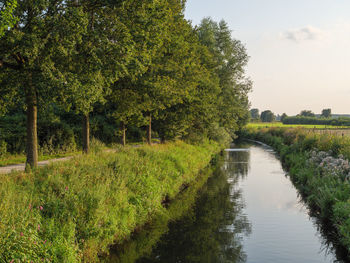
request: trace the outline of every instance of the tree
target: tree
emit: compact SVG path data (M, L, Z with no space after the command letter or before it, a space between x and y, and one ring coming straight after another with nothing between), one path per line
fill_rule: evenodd
M273 122L275 120L275 116L272 111L268 110L266 110L262 112L261 115L261 121L264 122Z
M133 55L129 63L125 66L126 70L126 74L117 81L111 87L111 93L108 98L112 112L112 116L119 122L122 136L122 144L125 145L126 141L126 129L129 124L141 125L144 121L142 114L143 106L142 100L143 100L142 90L139 85L139 79L142 75L147 74L153 64L156 57L161 56L164 38L170 34L167 30L168 24L163 22L168 20L169 13L168 8L168 3L165 1L151 1L147 3L139 1L134 1L127 15L124 19L133 41Z
M330 118L331 116L331 109L323 109L322 112L321 116L325 118Z
M0 39L0 72L2 89L1 93L6 95L9 101L17 100L26 109L27 115L27 133L26 152L27 156L26 167L36 167L38 159L37 130L37 111L38 105L44 105L58 96L58 94L64 92L66 80L65 68L57 67L59 63L67 59L72 53L72 46L76 45L80 40L81 34L84 30L84 19L82 16L82 10L74 6L75 1L37 1L25 0L19 2L17 7L14 11L14 16L19 19L16 24Z
M288 117L286 113L283 113L281 117L281 122L282 122Z
M17 0L6 0L8 1L4 1L0 2L0 39L3 35L4 37L5 32L17 22L17 20L15 16L13 14L17 6Z
M231 36L231 31L228 27L226 21L215 22L210 18L204 18L201 22L197 30L201 43L206 46L213 57L215 65L214 71L218 78L220 90L215 102L217 115L216 120L220 126L224 127L227 132L232 135L249 120L249 105L248 94L251 90L252 83L245 75L245 68L249 58L247 54L246 49L242 43Z
M259 109L255 108L250 110L250 115L252 120L259 120L260 118L260 116Z
M144 119L147 126L147 142L151 144L152 121L158 119L162 113L173 106L184 102L184 100L191 99L193 92L199 82L193 81L198 74L194 72L197 67L198 60L193 57L194 49L189 41L193 36L191 27L184 18L183 9L183 1L168 1L169 16L167 16L163 42L158 53L154 58L151 65L143 75L139 76L136 82L136 86L141 97L139 104L141 106Z
M154 121L154 126L160 137L162 142L169 139L185 137L195 126L197 130L192 132L202 135L206 129L211 123L215 122L215 114L216 110L213 108L218 91L218 79L210 70L207 63L212 60L212 56L204 46L200 43L197 35L188 22L183 19L176 23L173 38L177 44L172 46L171 51L171 56L166 56L165 64L172 64L173 68L169 71L170 67L168 67L168 75L174 79L173 89L176 100L172 99L172 103L167 105L165 109L158 111L157 117Z
M302 116L307 117L315 117L315 114L310 110L304 110L298 115Z
M125 65L129 62L133 52L132 48L133 42L126 22L131 7L135 1L122 1L116 2L85 0L76 3L76 8L82 9L82 16L86 22L84 31L81 37L82 41L74 47L73 55L68 58L63 66L69 69L69 74L66 93L71 94L63 103L68 105L73 108L75 112L82 115L82 144L84 153L89 153L90 143L90 120L89 116L93 109L96 103L104 103L110 87L116 80L125 74Z

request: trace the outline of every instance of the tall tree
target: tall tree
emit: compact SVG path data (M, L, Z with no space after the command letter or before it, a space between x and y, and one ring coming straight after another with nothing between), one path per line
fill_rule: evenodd
M144 116L148 121L147 142L151 143L151 126L152 116L155 121L159 119L158 125L164 119L166 110L184 102L185 100L190 101L193 97L193 93L198 83L198 68L199 61L195 54L196 44L192 28L184 18L183 1L169 1L169 6L170 14L167 20L167 35L163 42L161 51L153 61L152 65L146 73L139 78L139 86L144 98L142 102ZM164 133L160 135L164 138Z
M281 117L281 122L282 122L289 116L285 113L283 113Z
M81 32L83 31L85 22L82 14L81 9L73 7L72 1L48 1L42 0L38 1L28 0L24 0L19 2L14 14L18 21L0 40L0 74L2 78L2 93L6 93L8 97L20 99L24 105L27 113L27 140L26 145L27 162L26 160L27 167L36 167L38 159L37 132L37 109L38 105L48 103L48 100L56 97L59 92L63 92L66 80L64 72L56 66L58 62L63 60L71 55L72 48L80 39Z
M254 108L250 110L250 115L252 120L258 120L260 119L260 115L259 110L260 109Z
M214 104L217 85L217 78L204 63L204 57L210 56L205 47L200 44L197 34L188 22L183 19L176 24L176 29L172 30L174 39L172 47L168 49L168 55L163 59L164 65L173 65L173 68L167 67L168 74L174 81L172 88L173 92L169 95L176 97L163 110L159 110L157 118L155 121L155 127L163 141L166 139L172 139L176 137L182 137L189 133L189 129L195 125L198 127L206 125L204 123L212 121L215 114L211 105ZM196 130L202 134L203 131Z
M222 126L231 134L233 133L248 121L249 115L248 113L249 103L247 94L250 92L252 83L245 75L245 68L249 58L245 48L241 42L232 38L230 29L228 27L226 22L222 21L218 23L209 18L204 18L198 28L198 34L202 44L206 46L213 55L216 64L215 71L219 79L220 92L216 102L217 106L217 117L218 123Z
M331 116L331 109L329 108L327 109L323 109L322 112L321 116L325 118L330 118Z
M76 7L82 10L84 18L87 22L85 30L82 35L82 41L74 47L74 52L66 61L62 66L69 69L69 74L66 93L71 94L67 101L63 100L64 104L72 105L75 111L82 115L82 138L83 152L88 154L90 142L90 124L89 115L93 108L95 103L100 102L104 102L105 96L108 92L108 88L124 71L124 66L127 62L129 57L128 50L132 45L128 31L120 18L126 15L126 1L121 1L117 3L111 3L107 1L98 1L87 0L76 2Z
M308 117L315 117L315 114L310 110L305 110L301 111L299 115L301 116Z
M268 110L266 110L262 112L261 115L261 121L264 122L273 122L275 120L275 116L272 111Z
M108 97L108 101L112 106L113 115L116 120L120 122L120 126L122 137L122 144L125 144L126 128L130 123L140 125L144 122L142 115L143 104L142 106L143 95L138 84L138 79L148 71L152 65L155 58L160 55L164 39L168 35L167 24L169 13L168 1L149 1L145 2L137 1L132 1L133 5L130 5L125 21L131 37L133 41L133 55L129 63L125 66L126 70L126 74L111 86L111 93Z

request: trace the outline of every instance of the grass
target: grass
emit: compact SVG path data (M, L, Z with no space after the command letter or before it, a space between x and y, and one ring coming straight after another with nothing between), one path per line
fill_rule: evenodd
M315 125L309 124L311 125L303 124L283 124L282 122L278 122L266 123L261 122L259 123L251 123L247 124L247 127L250 128L250 127L257 128L266 127L264 128L274 127L278 127L295 128L299 127L303 128L312 129L349 129L350 127L348 126L340 126L320 125Z
M200 170L208 165L213 155L221 149L220 145L208 141L199 145L190 145L180 141L163 145L119 148L117 152L107 152L100 149L93 150L89 156L79 155L66 162L52 164L29 174L18 172L7 175L0 175L0 262L31 262L98 262L98 254L108 252L109 246L115 243L123 243L135 229L139 228L152 219L156 215L165 211L161 201L175 198L183 185L190 184L195 181Z

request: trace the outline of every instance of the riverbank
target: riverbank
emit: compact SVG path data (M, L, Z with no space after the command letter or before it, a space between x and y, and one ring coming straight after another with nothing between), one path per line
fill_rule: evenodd
M187 185L196 180L199 171L208 165L213 156L220 151L220 147L217 143L209 142L194 146L181 142L176 142L164 145L144 146L137 148L128 147L120 149L116 152L108 152L98 151L88 156L77 156L70 160L63 163L56 163L36 171L30 174L16 173L10 175L0 175L0 251L1 259L5 262L15 261L52 262L95 262L99 253L107 252L110 244L121 243L128 238L133 231L151 220L153 216L165 210L164 203L172 199Z
M350 249L350 188L349 179L350 139L346 137L315 133L299 129L276 128L269 128L260 129L252 128L246 128L241 133L241 138L246 138L263 142L273 147L279 154L284 165L289 171L289 175L292 181L316 216L322 221L327 223L330 227L332 232L335 236L334 240L335 246L341 246L349 259Z

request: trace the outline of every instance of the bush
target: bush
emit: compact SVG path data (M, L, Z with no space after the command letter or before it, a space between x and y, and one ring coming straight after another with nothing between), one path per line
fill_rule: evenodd
M7 151L7 143L4 141L0 141L0 157L1 157L5 155L6 155Z

